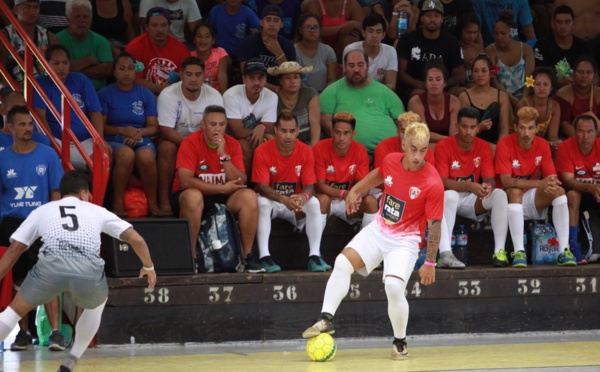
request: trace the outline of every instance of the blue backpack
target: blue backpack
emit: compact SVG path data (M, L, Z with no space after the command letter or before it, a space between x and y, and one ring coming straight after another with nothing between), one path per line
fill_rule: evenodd
M198 237L197 256L203 258L204 264L199 266L199 272L213 272L217 273L228 272L243 272L245 269L245 262L241 244L240 234L237 222L232 212L224 204L215 204L213 208L206 214L201 224L200 232Z

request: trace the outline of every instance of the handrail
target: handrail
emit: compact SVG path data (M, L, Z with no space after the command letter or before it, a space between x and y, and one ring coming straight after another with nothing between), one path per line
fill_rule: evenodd
M109 151L105 141L98 133L76 102L66 87L54 72L37 47L25 32L4 1L0 1L0 9L6 16L24 42L24 61L12 46L4 33L0 31L0 40L24 72L24 94L27 105L32 115L43 131L50 139L52 145L61 156L62 163L65 170L75 169L70 161L70 146L72 142L82 156L92 173L92 191L93 195L92 202L102 206L110 173L110 160ZM42 65L51 79L57 86L61 93L62 115L54 106L33 75L33 61L34 55ZM50 130L41 120L33 106L33 92L34 88L48 107L50 112L59 122L63 123L62 138L62 147L59 147ZM71 129L71 109L73 109L93 138L93 151L91 159ZM14 91L21 91L21 87L17 84L5 67L0 64L0 72Z

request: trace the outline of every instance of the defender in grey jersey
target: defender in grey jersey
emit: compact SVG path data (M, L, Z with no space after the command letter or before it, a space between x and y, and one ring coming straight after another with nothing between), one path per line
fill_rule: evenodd
M99 257L101 243L100 234L105 233L130 244L142 262L143 266L140 272L140 278L147 276L149 288L154 288L156 281L156 275L146 243L130 224L103 208L89 202L89 184L86 176L78 171L72 171L65 174L60 183L61 200L48 203L34 210L10 238L11 244L8 251L0 260L0 280L11 269L19 257L38 237L42 238L43 244L39 254L37 264L31 269L12 303L4 312L0 313L0 340L5 340L20 319L36 306L46 303L54 296L63 292L69 292L75 305L84 309L75 329L77 336L69 355L59 367L58 372L71 372L96 333L100 325L101 317L108 295L108 289L104 273L104 261Z

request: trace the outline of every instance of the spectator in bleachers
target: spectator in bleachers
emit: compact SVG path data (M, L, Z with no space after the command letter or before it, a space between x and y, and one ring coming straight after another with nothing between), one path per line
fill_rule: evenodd
M3 118L5 123L7 123L6 115L11 108L15 106L26 106L26 102L22 94L8 89L2 92L0 110L0 114ZM0 151L12 145L13 143L13 137L11 132L7 125L4 125L0 133ZM51 146L49 138L34 128L32 136L32 140L47 146Z
M204 83L204 62L196 57L186 57L181 66L181 81L171 85L162 91L158 98L157 105L160 140L158 142L158 203L161 215L167 215L172 214L169 199L169 193L175 171L175 167L178 148L185 137L199 130L205 108L210 105L223 106L223 98L217 90Z
M246 178L241 147L234 138L226 134L227 121L226 112L222 106L208 104L203 112L200 130L190 135L183 140L177 155L177 171L173 187L173 193L170 197L173 211L178 217L190 220L190 235L194 254L203 215L211 210L214 204L225 204L239 220L242 247L246 261L246 270L252 273L265 272L251 253L257 228L258 216L257 195L253 190L246 188Z
M320 41L321 29L321 20L315 13L303 13L298 19L298 41L295 46L297 61L304 66L313 66L313 70L303 75L303 85L314 88L320 94L326 87L338 79L338 66L336 56L334 50L329 45L325 44Z
M324 43L330 46L334 49L338 62L343 59L343 50L347 45L360 40L361 25L364 15L359 3L355 0L346 0L342 1L336 0L306 0L302 5L302 10L317 14L321 19L321 37Z
M493 42L494 28L496 22L499 18L502 11L509 9L513 11L514 18L513 22L516 26L511 32L511 36L517 40L519 33L519 29L524 34L525 41L537 39L535 33L533 26L533 20L530 9L529 4L527 0L505 0L501 1L489 0L472 0L473 10L481 22L481 36L483 45L486 46Z
M156 100L152 92L135 83L135 59L128 52L124 52L114 60L113 71L116 82L99 91L98 96L102 106L105 138L113 150L112 180L113 196L112 212L121 217L126 216L123 198L126 187L135 168L140 179L148 204L150 215L159 216L159 209L157 203L157 177L156 148L151 139L158 131Z
M585 41L573 35L573 27L575 23L575 15L572 9L566 5L562 5L555 8L551 24L553 33L538 40L535 46L535 60L536 66L546 66L554 68L557 71L564 71L567 67L572 69L574 63L579 57L591 53L589 46ZM558 82L558 88L573 83L573 76L566 76L562 72ZM559 61L563 66L559 65Z
M149 10L146 16L146 32L132 40L125 49L134 56L138 62L143 64L143 71L139 72L135 82L149 89L157 96L161 91L177 80L172 73L179 73L183 60L189 56L189 51L186 46L174 37L169 34L170 18L170 14L168 10L164 8L157 7Z
M280 32L280 34L289 40L293 41L296 28L296 22L301 13L300 0L256 0L257 10L257 14L262 14L263 9L270 4L278 5L282 9L283 15L283 27Z
M273 126L277 117L278 95L269 90L265 89L267 70L262 62L256 58L245 63L243 71L243 84L233 86L224 93L223 99L228 118L229 126L233 135L241 144L244 156L244 166L249 176L252 171L252 160L255 149L265 141L273 138Z
M200 21L193 32L193 42L196 49L190 53L192 56L197 57L203 60L205 64L204 78L206 83L216 89L222 94L228 89L229 83L229 72L231 71L232 61L226 50L220 47L215 47L216 35L214 27L209 23L205 21Z
M572 137L575 132L572 123L575 118L584 113L590 113L596 116L596 118L600 117L600 87L595 86L594 83L598 69L596 63L590 55L581 57L574 62L573 71L573 83L565 86L561 88L556 92L555 99L559 103L561 112L560 127L560 134L565 137Z
M454 95L458 96L464 91L474 85L472 70L473 63L476 57L484 52L483 46L477 42L480 32L480 22L474 13L467 13L460 18L457 28L457 35L461 49L463 53L465 73L466 78L463 84L451 88L450 91Z
M137 33L134 27L134 22L132 16L132 8L130 0L92 0L92 22L91 29L109 40L113 49L113 55L116 57L129 42L134 39Z
M80 72L86 75L92 82L96 90L103 88L106 84L106 78L111 76L113 57L111 46L107 39L101 35L91 30L92 18L92 6L89 0L68 0L66 4L66 15L69 22L69 27L55 35L60 43L68 49L70 57L70 70L74 72Z
M453 124L457 127L456 134L440 141L435 149L435 165L441 177L445 188L444 203L444 215L447 229L442 228L442 236L440 244L440 255L439 266L443 268L460 269L464 268L465 264L457 259L452 253L450 244L457 214L472 220L481 221L491 212L491 225L494 237L494 247L493 264L497 267L505 267L509 265L505 249L508 227L508 220L507 216L508 204L506 193L500 188L496 188L492 153L488 144L477 136L479 120L479 113L475 108L469 107L460 108L457 121ZM522 235L513 235L514 239L523 240Z
M569 6L574 12L577 21L573 27L573 35L591 44L595 42L600 34L600 22L598 22L598 15L600 12L600 0L554 0L554 7L556 8L562 5Z
M405 35L397 46L398 54L398 72L399 82L403 84L397 89L400 96L405 102L411 97L425 90L425 83L423 77L424 66L429 61L436 59L441 60L449 74L446 83L448 88L464 83L466 73L461 50L457 39L447 32L441 29L443 18L444 10L440 0L432 0L424 2L420 16L423 26Z
M189 32L191 33L202 18L196 0L141 0L139 9L140 21L141 24L147 24L145 17L147 13L151 8L160 7L166 9L170 14L170 21L169 33L180 41L185 43L186 41L185 35L187 26Z
M50 45L59 44L56 36L38 24L40 13L40 6L38 0L16 0L15 5L13 9L19 24L37 46L39 51L43 53ZM24 73L2 42L0 44L0 63L3 64L17 83L23 84L24 80ZM12 46L21 57L24 58L25 43L18 33L13 25L7 25L3 30ZM34 74L37 75L44 71L41 65L34 56ZM0 84L4 82L4 78L0 75Z
M59 44L50 46L45 53L45 57L53 71L66 87L89 120L100 137L103 137L103 126L102 109L97 94L91 82L83 73L75 72L70 72L70 63L68 50L63 46ZM63 124L52 113L36 90L33 104L41 121L48 125L57 142L61 145ZM71 129L89 156L93 153L93 137L72 108L70 113L71 121ZM40 75L36 79L60 115L62 111L62 93L48 75ZM74 167L81 169L86 169L87 165L81 154L71 141L70 160Z
M576 259L568 248L569 226L569 218L567 202L567 198L559 180L552 159L550 147L545 139L536 136L537 125L539 114L535 108L524 107L517 110L516 117L515 132L501 139L498 143L495 159L495 170L497 177L497 188L504 188L508 197L508 222L514 246L514 251L511 255L513 267L522 268L527 267L527 258L522 239L525 219L544 220L547 215L549 206L552 206L552 219L557 235L559 247L562 252L558 258L558 266L576 266Z
M240 69L244 69L244 64L248 61L256 58L260 59L266 68L278 66L287 61L296 61L296 53L292 42L279 34L279 30L283 27L283 13L280 7L276 5L270 4L264 8L261 14L261 19L260 24L262 28L260 32L251 35L244 39L240 44L238 52L238 56L240 61ZM278 82L276 78L267 78L267 87L276 92Z
M294 114L298 123L299 131L297 139L313 147L320 140L321 132L320 119L321 111L318 93L312 88L302 86L302 74L312 71L312 66L303 67L296 62L285 62L279 66L266 69L270 75L279 77L279 82L281 89L277 92L278 98L278 106L277 111L280 112L284 109L290 109Z
M53 200L59 199L58 187L63 171L59 157L53 149L33 141L34 123L27 107L18 105L10 108L7 113L5 125L13 135L13 144L0 152L0 246L9 246L11 236L34 209ZM59 297L55 297L45 305L51 327L53 331L49 338L51 351L62 351L66 347L63 336L59 331ZM37 241L17 261L12 270L13 282L16 286L21 285L28 272L36 263L41 241ZM25 350L32 347L32 337L29 331L27 316L19 322L20 330L10 349L16 351Z
M396 50L391 46L383 43L386 30L386 21L380 14L370 14L365 17L362 22L362 35L365 41L358 41L349 45L344 48L344 55L351 50L357 50L364 51L369 57L369 64L368 77L385 85L395 92L398 69L398 58Z
M575 135L564 142L558 147L556 166L559 176L567 191L567 197L569 209L569 246L579 265L587 263L581 251L578 241L580 210L596 210L600 208L600 177L597 171L597 167L600 162L600 139L597 138L598 122L596 117L584 114L577 117L574 122Z
M367 192L363 193L361 203L357 212L351 215L347 215L345 199L349 190L369 173L369 159L365 147L353 140L356 133L356 121L353 115L347 112L339 112L332 118L332 138L325 139L317 143L313 148L315 159L315 173L317 181L315 191L326 206L328 216L335 216L352 225L361 221L361 228L365 227L375 219L378 208L377 199Z
M291 110L283 110L277 117L275 125L275 139L268 141L257 148L252 173L252 182L256 183L256 190L259 194L258 199L259 214L258 219L257 240L261 266L269 273L279 272L282 268L274 262L269 253L269 238L271 230L271 220L278 218L283 219L291 224L300 231L306 227L309 244L308 272L324 272L331 268L321 257L320 251L321 239L324 226L327 217L321 197L315 194L314 186L316 182L314 167L315 163L313 151L308 145L296 140L298 133L298 124Z
M242 4L242 0L224 0L222 4L217 5L211 9L209 16L209 21L216 30L216 46L224 48L235 62L238 58L238 48L243 39L254 32L258 32L260 28L260 21L257 15L249 8Z
M40 4L40 15L39 24L50 32L55 34L67 28L68 26L65 9L67 0L39 0Z
M345 111L352 113L356 118L356 140L365 146L370 154L374 152L376 145L381 141L396 134L396 127L394 121L404 110L404 105L395 93L384 85L369 78L367 74L369 66L368 57L363 51L354 50L347 53L344 57L344 69L345 77L340 79L326 88L320 96L321 110L321 129L326 135L331 136L332 130L332 117L336 112Z
M473 63L473 72L474 86L459 95L459 99L462 107L471 106L475 108L479 111L481 120L478 129L478 136L491 144L493 152L497 141L509 133L509 124L512 108L508 96L502 91L491 86L492 71L492 63L488 56L484 54L476 57Z
M408 110L414 112L423 118L429 129L430 133L430 146L437 143L447 137L456 134L457 128L454 124L457 122L457 114L461 107L461 104L458 98L449 93L444 91L446 84L446 77L447 73L443 65L437 61L431 61L426 64L425 69L425 91L414 96L408 101Z
M394 0L392 15L388 25L387 36L390 40L394 40L393 47L397 47L398 40L397 37L397 28L398 18L399 12L406 12L408 16L408 21L407 32L413 31L417 28L417 24L419 20L419 9L416 4L413 4L411 0Z
M441 1L444 11L444 15L442 25L442 29L458 37L457 28L459 21L461 15L473 12L473 6L471 0L443 0ZM418 3L418 8L421 9L424 3L430 0L420 0ZM417 27L421 26L420 21Z
M494 33L494 42L487 46L486 53L498 70L495 81L499 84L495 86L507 93L513 107L517 107L519 99L523 98L523 92L528 89L525 86L525 77L530 75L535 66L535 61L532 48L525 43L514 40L511 34L511 29L514 29L513 16L512 11L503 11L495 24Z
M554 151L562 141L559 139L560 109L560 105L551 97L553 90L556 86L556 78L553 71L550 67L537 67L530 76L534 79L533 84L533 94L528 97L523 98L519 103L519 107L532 107L536 108L540 116L538 122L537 131L537 135L547 140Z

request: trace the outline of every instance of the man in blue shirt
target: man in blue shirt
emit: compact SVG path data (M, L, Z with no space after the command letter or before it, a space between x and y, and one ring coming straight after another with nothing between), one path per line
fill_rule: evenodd
M7 122L6 115L11 108L18 105L21 106L26 106L26 102L22 94L8 89L7 91L3 91L0 99L2 103L0 106L0 111L5 123ZM7 125L5 125L0 132L0 151L12 145L13 143L13 137ZM34 129L32 140L47 146L51 146L50 139L45 135Z

